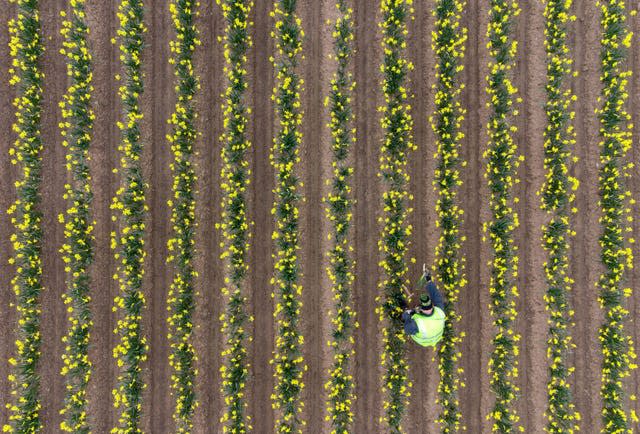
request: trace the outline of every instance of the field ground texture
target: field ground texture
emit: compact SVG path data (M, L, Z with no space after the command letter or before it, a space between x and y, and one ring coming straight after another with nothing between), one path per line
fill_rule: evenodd
M324 383L331 356L326 345L329 327L330 285L325 273L328 223L320 206L330 165L330 139L327 109L322 105L333 69L330 27L324 23L336 13L332 0L300 0L298 8L306 36L300 72L304 78L301 171L306 202L300 204L304 355L308 368L303 392L308 432L327 432ZM515 140L526 159L519 171L522 181L516 188L521 225L516 232L520 261L517 331L522 337L517 411L526 432L541 432L545 422L546 386L544 283L540 237L544 216L535 193L543 181L544 82L543 3L523 0L515 34L519 42L515 82L523 99ZM354 151L354 244L356 257L354 297L358 323L354 367L356 394L354 432L364 433L382 432L378 422L383 408L379 385L380 324L374 311L379 272L377 246L381 187L377 172L382 133L376 108L383 103L378 71L381 60L378 2L355 0L354 7L356 53L354 60L357 140ZM145 145L144 172L150 186L145 290L148 303L142 323L150 348L144 372L143 430L152 433L168 433L173 429L165 299L173 276L165 262L167 240L170 236L171 150L165 137L170 127L166 121L173 107L173 73L168 62L171 25L167 1L147 3L142 134ZM597 197L598 121L595 112L599 90L599 11L593 1L576 2L569 43L579 76L571 82L578 99L575 118L577 162L571 173L580 180L571 254L575 312L574 391L584 433L600 431L600 352L596 334L602 319L594 283L601 272ZM467 166L462 172L464 184L459 196L465 211L463 251L467 259L468 286L460 296L461 330L466 333L462 348L465 386L461 394L462 421L469 433L490 432L490 422L485 419L492 401L487 373L492 327L487 307L490 249L482 240L482 222L489 219L482 153L487 141L486 81L488 56L485 38L488 2L469 0L462 20L469 30L464 73L463 106L468 110L463 126L466 135L462 147ZM221 12L213 1L203 2L197 23L203 40L195 55L195 66L203 87L196 99L200 137L196 146L199 189L197 200L197 301L194 332L199 372L195 386L200 402L194 421L195 433L213 432L224 406L219 392L221 287L220 234L213 228L219 217L220 135L222 131L221 95L224 85L222 45L217 41L224 28ZM117 93L117 46L110 43L118 23L114 2L87 1L90 46L94 61L94 139L91 146L96 256L92 269L94 326L90 351L93 372L89 388L89 411L94 433L108 432L115 422L110 397L115 379L112 301L118 289L112 278L115 266L108 239L113 226L109 204L115 192L119 109ZM275 124L271 98L273 83L270 1L258 0L253 10L253 46L249 53L249 87L252 187L249 196L249 217L255 224L250 253L249 308L255 319L252 326L254 340L249 349L248 409L256 432L271 432L274 422L270 396L274 387L270 362L274 341L272 286L273 172L268 156ZM64 385L60 372L66 320L62 294L65 287L64 265L57 251L63 242L63 228L56 219L66 205L61 199L66 181L58 104L65 90L60 11L67 5L66 0L41 1L44 42L43 170L42 207L44 214L41 375L44 432L58 432ZM434 58L430 45L434 22L428 2L415 2L415 20L410 22L407 54L416 67L410 74L416 151L410 155L411 192L416 198L410 219L415 229L409 254L420 264L433 262L437 236L433 180L435 140L427 119L433 110ZM410 377L414 385L404 426L408 432L436 433L438 368L434 352L409 344L408 351ZM7 25L0 29L0 126L5 138L0 144L0 210L6 210L14 199L13 179L17 169L9 163L8 148L13 139ZM11 223L6 216L0 218L0 342L0 360L6 361L14 350L15 309L9 305L12 268L9 264ZM631 70L629 110L636 125L640 124L640 47L636 36L629 58ZM640 314L638 244L634 246L637 267L627 276L636 292L629 300L630 322ZM8 363L0 363L0 397L9 395ZM640 178L636 168L629 186L635 199L640 198ZM635 129L631 158L640 168L639 136ZM0 24L14 15L13 4L0 9ZM630 380L630 392L638 395L640 379L636 370ZM629 19L634 35L640 35L640 19L636 16ZM637 343L640 323L629 322L630 332ZM0 411L0 426L7 422L7 411ZM417 279L420 272L416 266L410 278Z

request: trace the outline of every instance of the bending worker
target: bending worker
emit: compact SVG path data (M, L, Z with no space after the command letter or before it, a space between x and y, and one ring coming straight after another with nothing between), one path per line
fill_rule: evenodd
M431 346L435 347L442 338L445 325L446 316L444 310L444 301L429 273L427 273L422 276L419 283L424 283L425 292L420 295L420 305L412 309L405 310L402 315L402 319L404 322L404 330L415 342L424 347Z

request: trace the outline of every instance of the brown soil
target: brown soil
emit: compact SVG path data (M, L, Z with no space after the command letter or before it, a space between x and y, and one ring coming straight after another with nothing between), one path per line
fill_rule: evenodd
M580 391L576 391L576 407L583 417L584 426L592 426L594 431L599 431L601 426L599 393L600 377L600 354L597 339L598 328L602 321L602 316L595 298L596 287L595 283L602 269L599 259L598 231L592 229L598 227L597 182L598 148L598 129L597 118L594 112L599 94L599 69L597 65L600 53L597 49L599 26L597 11L588 5L582 3L576 12L578 18L574 36L576 68L582 74L573 89L579 97L576 109L576 126L577 134L576 153L580 159L575 168L575 176L582 182L577 197L577 206L579 210L574 222L577 235L572 248L572 270L575 280L574 303L576 314L574 334L577 347L575 351L575 383L580 385Z
M270 361L274 345L273 300L271 296L272 289L269 282L273 273L272 245L271 235L274 229L274 218L272 214L274 173L269 161L269 153L272 142L275 118L270 99L273 87L273 68L269 60L269 56L273 49L273 43L269 35L272 25L272 20L269 16L270 6L267 2L257 2L254 11L253 49L249 57L251 63L248 69L250 82L251 96L248 100L255 112L261 112L261 122L252 122L250 138L253 147L252 166L253 174L249 216L255 225L249 256L250 260L250 283L248 287L255 320L253 324L253 342L250 348L251 362L250 377L255 383L254 387L248 386L249 413L252 418L254 429L259 430L263 427L273 427L274 419L270 397L273 391L273 382Z
M222 287L222 276L220 267L211 265L218 262L220 251L219 245L220 237L214 226L220 211L219 173L220 161L219 153L213 151L213 146L222 129L222 120L219 95L221 94L224 79L216 65L207 59L222 57L222 48L215 38L222 33L222 20L217 11L216 5L211 2L203 2L200 17L197 22L201 33L202 52L211 54L207 56L197 56L195 60L195 68L201 79L201 93L196 102L198 117L197 128L202 133L196 146L198 155L196 159L198 180L198 190L196 212L198 227L196 233L196 242L199 247L197 252L196 269L200 277L195 283L199 295L196 313L195 345L199 362L197 366L200 373L205 374L197 376L196 391L202 399L196 411L194 425L196 432L208 432L209 427L219 419L221 405L218 357L220 353L222 340L218 319L222 311L220 291Z
M41 298L43 306L41 321L43 336L41 349L42 359L48 362L40 364L41 395L51 398L42 401L42 418L53 426L58 427L60 420L59 410L61 406L64 391L62 378L59 374L62 364L60 356L63 349L61 339L65 332L66 323L65 310L61 297L64 290L65 275L59 272L64 266L58 251L63 242L62 226L57 222L57 216L64 211L65 204L61 199L62 187L67 180L67 174L64 168L64 152L62 152L61 137L57 127L62 117L57 107L64 91L66 72L63 58L58 53L60 40L57 36L61 27L59 19L42 19L42 28L47 46L43 59L43 69L45 76L43 86L46 90L43 100L42 127L44 147L42 173L43 178L42 189L42 202L44 233L42 251L44 291ZM57 17L65 2L55 2L43 3L42 15Z
M492 320L479 307L488 305L487 285L489 276L486 264L489 259L487 243L481 243L482 233L482 222L488 218L488 208L481 198L487 196L486 188L483 182L483 169L480 163L486 140L486 125L488 112L483 103L485 99L484 86L484 78L487 74L485 62L467 60L464 72L465 90L463 94L463 105L468 108L465 123L465 140L462 153L470 168L462 173L464 185L460 194L467 203L463 228L467 238L466 254L467 258L466 269L468 285L460 298L460 309L463 323L461 327L466 333L463 357L464 378L467 388L464 393L472 399L461 399L463 416L469 432L479 432L487 429L485 418L488 408L488 377L485 369L477 369L481 366L486 367L490 342L489 329ZM486 48L483 37L487 16L485 2L475 1L469 4L469 11L464 18L466 26L469 30L466 59L486 59Z
M377 115L371 116L382 103L382 95L379 83L380 79L375 71L381 60L381 54L379 49L380 39L377 26L379 12L367 2L355 2L354 7L354 18L356 23L355 36L356 41L369 41L356 47L357 55L354 60L356 88L354 111L356 119L356 131L354 184L360 186L354 190L355 200L353 230L355 239L353 248L359 252L368 252L356 256L354 290L354 304L359 325L358 337L355 347L354 376L356 383L355 425L363 432L380 432L379 419L382 413L382 402L380 394L370 392L380 390L380 360L379 356L381 347L379 321L374 311L378 280L377 278L379 258L377 244L380 228L377 222L379 214L380 184L375 174L379 156L379 148L370 143L379 143L382 137Z
M485 369L478 369L478 366L486 366L489 344L486 331L490 320L486 315L481 315L478 306L486 306L488 299L486 284L488 280L486 244L481 243L482 222L487 218L487 209L480 201L480 197L487 197L482 178L482 168L479 163L485 141L487 112L484 103L484 78L486 74L486 62L475 62L467 62L463 75L466 87L463 93L463 106L468 108L464 126L465 130L465 140L462 153L470 168L462 173L463 185L459 196L465 196L466 203L463 229L467 237L466 254L468 258L466 263L467 289L460 295L460 310L463 320L474 327L464 327L466 332L465 343L463 350L463 364L466 389L465 393L474 399L461 399L461 408L469 432L480 432L485 426L486 402L488 378ZM469 4L469 11L464 18L463 24L469 29L466 58L471 59L486 58L486 50L481 31L486 25L486 9L484 2L474 1Z
M413 87L412 112L414 127L414 141L418 148L410 157L409 172L411 176L410 189L414 195L413 212L410 218L415 237L409 251L410 257L416 258L418 265L410 268L410 280L416 280L414 275L423 263L432 264L439 235L435 227L437 195L431 184L436 163L433 156L436 151L434 135L428 118L433 111L433 102L435 78L434 69L435 61L430 49L434 18L428 3L418 1L415 5L415 20L409 23L409 56L415 68L409 76L412 84L421 84ZM436 353L431 350L426 351L415 345L408 345L410 380L414 383L409 409L409 417L404 427L410 432L431 432L438 427L433 424L424 424L425 415L436 417L439 410L435 402L439 377Z
M321 202L331 157L326 108L322 106L332 71L330 31L324 21L336 14L332 0L303 0L298 3L306 36L300 70L305 82L302 99L305 116L299 170L306 202L301 204L301 254L306 371L304 396L307 432L326 432L324 382L331 355L326 346L331 298L325 271L328 227ZM354 301L359 325L353 371L356 383L355 432L382 432L380 382L380 324L374 311L379 273L378 245L381 186L377 174L381 132L377 107L383 103L378 69L381 57L377 2L357 0L354 4L357 49L354 60L356 125L353 241L357 256ZM523 99L516 140L526 159L519 171L522 181L516 188L521 226L515 235L520 255L518 332L522 335L517 409L526 432L540 432L544 423L546 366L543 255L539 239L544 218L536 193L544 176L542 148L544 81L542 4L524 1L516 32L520 41L515 83ZM171 268L165 265L166 243L171 234L167 201L171 194L170 150L166 141L167 119L173 108L173 73L167 62L172 34L167 4L152 4L147 11L143 138L146 144L144 168L149 184L145 332L151 349L145 372L144 428L151 433L173 432L165 298L171 282ZM461 329L467 334L462 347L465 387L461 394L462 417L469 433L488 432L491 424L485 417L492 405L486 368L494 329L487 311L490 249L482 239L482 222L489 218L482 154L487 142L485 80L488 56L485 41L487 14L485 1L470 0L463 21L470 28L465 61L463 103L467 110L463 154L468 162L460 195L465 210L464 223L467 285L460 297ZM602 322L594 283L599 273L597 184L598 126L594 110L599 92L598 11L589 1L575 4L577 20L571 34L572 54L581 75L571 83L576 94L577 163L571 172L580 179L571 270L575 278L574 391L583 426L594 432L600 429L598 325ZM197 50L196 67L203 87L196 103L199 111L197 236L198 301L194 342L199 356L197 388L200 404L195 417L196 433L216 432L223 407L218 370L223 339L218 318L223 309L219 235L213 226L219 218L219 136L222 130L221 99L224 84L222 47L215 38L223 33L223 19L215 2L203 2L199 24L203 45ZM256 319L250 327L254 341L249 345L250 375L247 385L248 409L256 433L271 432L274 419L270 398L273 388L271 360L274 338L272 289L273 171L268 157L276 120L270 98L273 84L270 2L259 1L253 10L253 48L249 51L250 103L254 114L249 130L253 179L249 197L249 216L255 223L251 241L248 308ZM95 432L108 432L115 422L109 396L114 383L112 300L118 289L112 278L114 263L108 236L113 229L109 206L117 181L111 170L117 160L119 104L114 76L118 71L117 48L109 42L118 23L111 2L89 0L87 8L94 62L94 107L96 115L92 159L96 248L91 359L94 365L90 389L90 413ZM63 211L64 155L57 126L60 116L57 104L65 88L65 65L58 51L61 45L59 12L67 1L41 2L45 39L43 135L46 149L43 155L44 269L42 365L41 370L45 432L57 432L63 388L60 357L66 321L60 296L66 285L58 249L64 237L56 215ZM438 233L435 223L435 193L432 186L435 144L428 118L433 109L434 60L430 46L434 19L426 2L416 2L415 20L409 24L408 55L416 67L410 75L415 144L419 145L410 162L414 236L409 254L420 264L433 262ZM437 433L435 402L438 372L434 353L410 344L407 350L413 391L404 426L410 432ZM0 93L5 109L0 112L0 126L6 135L0 146L0 210L5 210L14 199L13 178L16 172L8 157L13 109L9 106L13 93L6 80L0 80ZM9 283L13 269L8 266L10 221L0 217L0 295L3 300L14 300ZM0 33L0 74L8 76L8 33L5 25ZM0 328L13 330L16 312L7 302L0 304ZM14 352L13 333L0 335L0 360L6 360ZM638 73L631 82L630 110L638 123ZM7 363L0 364L0 396L8 396ZM0 10L0 21L6 22L15 10L12 4ZM640 302L635 294L628 304L634 318L639 313ZM640 195L636 168L630 186L637 199ZM635 47L629 64L638 70L640 57ZM638 267L630 275L629 285L638 289ZM635 372L629 384L638 394L639 378ZM636 338L640 329L638 321L628 325ZM635 145L631 158L640 165L640 154ZM7 410L1 409L0 425L7 421ZM419 276L418 266L410 270L412 280ZM637 16L631 23L639 31Z
M519 312L526 313L520 315L516 324L521 334L521 355L519 367L521 396L517 407L522 423L528 433L545 424L542 411L530 412L529 410L546 401L546 384L547 374L544 363L546 351L546 334L539 331L546 329L546 316L542 296L545 282L543 273L531 271L541 270L544 259L540 247L541 227L546 217L539 207L540 200L536 193L544 179L543 152L539 139L543 134L546 119L542 102L545 96L544 88L546 69L544 62L536 62L535 59L544 59L543 39L537 36L543 34L544 27L543 6L542 2L532 3L520 20L517 32L521 54L516 69L516 78L515 83L523 100L518 121L519 133L516 137L521 152L526 158L519 171L522 182L514 189L521 202L515 208L518 213L521 224L516 234L520 241L519 246L520 257L518 286L521 296L517 305Z
M93 215L96 222L95 246L107 246L110 241L110 234L115 228L111 220L110 199L115 193L115 177L111 169L118 160L113 151L119 132L115 124L119 111L118 101L113 95L116 84L114 79L117 69L117 47L110 43L112 30L116 24L115 11L108 4L100 3L87 11L88 23L91 29L89 42L93 48L93 59L108 59L108 61L96 63L93 70L95 91L94 110L96 117L94 124L94 137L101 139L92 142L92 186L95 197L93 211ZM115 367L113 363L112 350L114 343L113 329L115 325L115 318L111 308L117 284L112 278L114 263L113 254L110 248L96 248L92 277L95 288L101 288L92 295L94 326L90 356L94 366L92 376L90 393L107 395L115 385ZM100 401L90 401L89 411L96 431L106 432L114 425L112 407ZM102 270L110 270L108 274Z
M302 309L305 345L304 356L308 370L304 379L306 387L303 394L305 404L307 424L322 432L327 432L324 401L326 396L324 384L330 356L327 345L328 323L322 320L329 315L331 294L323 289L330 286L325 270L328 264L325 252L329 245L326 235L330 230L324 211L324 206L319 206L328 188L323 180L331 173L331 148L323 144L330 144L330 131L325 127L329 114L322 102L328 91L332 62L325 54L331 49L331 29L322 23L335 15L334 8L330 3L307 0L298 4L302 7L299 15L305 28L319 31L305 30L304 58L301 64L305 82L302 97L302 107L306 121L303 125L303 143L301 149L301 180L304 184L303 193L305 200L300 206L301 218L300 226L302 243L300 255L303 278L303 305ZM316 164L303 164L304 160Z

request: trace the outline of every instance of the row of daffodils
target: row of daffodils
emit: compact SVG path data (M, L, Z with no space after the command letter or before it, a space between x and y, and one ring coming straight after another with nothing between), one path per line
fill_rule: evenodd
M173 416L176 433L192 433L194 411L198 404L195 393L195 383L197 358L193 344L193 318L196 296L194 281L197 276L194 266L195 250L195 196L194 192L196 177L193 162L194 147L197 135L194 124L196 116L193 99L200 86L193 67L193 52L200 43L195 25L198 3L191 0L174 0L169 5L175 36L170 43L171 56L168 62L174 67L176 101L174 111L168 121L172 128L171 134L167 136L173 155L173 160L170 166L173 174L172 197L167 203L171 210L172 236L168 242L168 263L173 263L173 280L169 290L167 303L169 314L168 319L170 350L169 362L172 368L171 385L174 407Z
M221 184L223 196L220 228L224 242L222 257L226 265L225 286L222 291L227 306L222 316L222 327L226 340L222 355L224 362L220 369L222 377L222 391L225 402L225 410L221 419L224 433L244 433L251 430L250 419L246 412L246 402L245 391L249 365L246 345L252 340L246 329L252 319L247 313L246 301L249 294L246 288L246 278L248 271L247 257L249 246L250 229L247 214L246 196L250 181L250 173L248 155L251 149L247 134L250 110L246 105L247 73L247 51L251 46L249 15L254 2L248 0L217 0L225 18L224 46L226 86L224 97L224 133L222 137L222 159Z
M304 340L299 328L302 287L300 283L299 238L299 204L303 196L299 190L302 186L296 169L300 161L299 150L302 139L301 126L303 117L300 92L304 83L297 71L304 37L301 20L296 13L297 1L277 0L271 13L275 25L271 32L276 52L271 58L276 74L276 83L272 93L277 125L270 156L271 163L275 170L274 204L272 209L276 227L272 235L275 246L275 263L274 276L271 281L273 287L275 330L275 345L274 356L271 362L274 368L275 383L272 398L272 407L276 412L275 433L301 433L305 423L301 414L304 404L302 399L303 373L306 369L302 352Z
M547 284L545 298L549 329L547 341L547 355L549 370L549 377L547 385L548 400L545 414L547 418L546 430L550 433L572 433L578 430L579 413L575 409L568 379L574 368L569 363L570 352L575 346L571 339L570 329L573 319L570 296L573 280L569 275L569 262L570 236L574 234L570 226L570 216L578 210L572 206L578 184L577 179L569 176L569 163L576 162L578 158L572 158L571 149L575 143L575 133L572 123L574 116L572 105L575 99L567 79L573 76L572 62L567 44L568 24L576 18L571 13L571 1L561 0L547 0L545 4L545 44L547 76L545 109L546 119L544 134L544 156L545 180L539 193L541 197L541 209L547 212L548 219L543 228L542 245L547 255L544 267Z
M88 354L92 323L90 307L91 291L89 268L93 260L93 224L90 207L93 197L90 185L91 178L88 164L94 115L91 108L92 80L92 59L87 46L88 29L86 23L85 0L72 0L70 13L62 12L64 19L61 33L64 38L62 52L67 58L67 74L71 81L60 104L63 120L60 124L64 145L67 150L65 167L70 180L65 186L64 198L68 204L67 213L59 215L59 220L64 226L65 241L61 250L67 276L67 290L63 296L68 318L67 334L63 339L64 346L62 374L65 378L65 391L64 408L60 411L64 418L59 428L64 432L89 433L91 429L87 416L87 386L90 379L92 366Z
M330 279L334 303L331 315L331 333L329 344L333 358L328 374L329 378L325 385L327 392L327 420L331 422L332 434L350 432L352 428L355 399L355 386L352 374L354 351L354 330L357 326L352 297L354 274L353 248L350 241L353 203L351 184L354 170L350 158L355 140L354 116L352 110L352 100L355 83L352 71L354 30L353 13L346 0L337 0L335 5L339 13L332 26L334 58L336 70L332 79L330 93L325 102L330 107L330 121L328 125L332 135L332 178L329 182L331 189L325 199L327 218L331 225L328 275Z
M40 297L42 290L42 262L41 258L42 238L42 216L40 208L41 163L42 141L40 126L42 102L42 83L44 76L41 70L41 61L44 49L42 41L38 3L34 0L12 0L17 10L17 15L9 21L11 65L10 73L10 83L17 91L13 104L16 117L12 128L17 137L9 152L12 164L18 166L18 177L15 182L16 200L8 210L14 229L11 239L13 254L8 261L15 266L15 274L11 282L18 316L14 356L10 358L11 372L9 379L11 386L11 396L2 399L7 399L6 407L9 413L8 424L3 426L3 432L18 433L36 433L42 428L40 416L40 388L37 369L40 358L40 318L41 314Z
M123 119L117 123L122 137L118 149L120 156L119 165L113 172L119 175L120 185L111 205L113 212L112 218L117 224L118 230L111 233L111 246L114 250L117 270L113 278L119 282L119 295L115 297L113 309L117 316L116 334L118 342L113 351L118 370L116 387L113 391L113 404L117 412L117 421L111 432L120 434L141 432L141 412L143 391L146 387L142 377L142 364L147 359L148 345L142 330L142 316L145 304L145 298L142 288L144 271L143 266L146 254L145 245L145 215L148 209L145 199L146 184L143 178L141 161L143 149L140 133L140 123L143 115L139 105L143 87L141 56L144 44L143 35L146 30L143 21L143 5L141 0L121 0L118 10L119 27L113 43L118 43L121 72L115 77L121 84L118 91L121 102Z
M460 83L459 76L462 70L467 30L461 23L461 14L466 6L463 1L438 0L433 10L436 21L436 28L432 35L432 47L436 56L435 112L430 121L436 137L437 147L436 159L437 163L433 184L438 194L436 206L438 218L435 223L440 229L439 243L436 248L437 274L440 286L447 301L446 312L447 320L439 350L439 363L440 381L438 385L438 402L440 406L439 422L443 433L459 432L462 428L458 394L464 383L461 379L463 372L461 365L461 343L464 333L456 330L461 317L456 308L460 292L467 285L464 270L465 261L461 250L465 237L459 234L463 216L458 195L461 184L460 171L466 164L460 154L461 142L464 137L461 127L465 111L461 106L460 97L464 85Z
M599 338L602 350L602 369L601 397L603 402L602 421L602 432L620 434L633 432L638 420L633 409L627 410L628 400L635 401L635 396L628 396L625 381L636 367L634 345L630 334L625 328L625 319L630 315L626 307L626 299L632 295L632 289L625 286L625 272L633 267L632 239L628 236L632 229L631 209L634 203L627 185L633 165L626 157L632 145L632 132L631 115L625 110L625 103L629 96L627 88L631 74L624 65L633 35L629 28L625 2L621 0L601 0L597 4L601 12L601 77L602 88L597 112L600 122L600 160L598 177L601 235L599 239L603 272L598 281L600 306L603 310L605 319L599 331Z
M511 81L516 60L517 44L513 37L515 19L520 11L516 0L492 0L487 35L490 60L488 65L487 92L489 99L489 121L487 127L490 142L484 153L486 164L485 176L489 187L491 220L483 224L484 238L488 235L493 254L490 264L490 309L494 327L489 367L490 388L495 397L492 408L487 417L492 423L492 432L509 433L518 428L519 417L514 408L519 389L515 382L518 375L517 363L520 335L514 330L514 323L517 315L515 299L519 296L516 284L518 265L517 247L514 243L514 231L519 226L517 214L513 208L518 199L514 195L514 184L519 181L516 175L521 157L516 156L517 146L513 138L516 132L514 119L518 112L514 107L516 89Z
M409 97L407 93L408 72L413 69L412 63L406 59L407 22L413 15L412 0L382 0L380 4L380 29L382 33L382 46L384 58L381 70L383 76L382 87L385 104L378 109L381 113L381 124L384 134L380 155L379 177L383 179L382 214L380 220L382 230L378 245L381 257L381 277L379 285L382 293L377 297L378 303L377 312L382 325L383 350L381 356L381 363L383 370L382 385L384 414L381 422L386 426L385 431L393 433L402 432L401 422L407 406L412 385L407 376L406 343L407 338L403 330L401 318L402 309L401 302L404 297L403 285L408 285L406 256L412 228L407 222L413 197L408 192L409 175L407 170L408 154L417 148L412 142L412 129L413 123L410 111Z

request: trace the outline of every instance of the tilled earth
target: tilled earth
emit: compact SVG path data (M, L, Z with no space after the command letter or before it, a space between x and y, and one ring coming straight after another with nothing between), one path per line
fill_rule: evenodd
M306 36L300 72L306 83L302 97L305 114L300 169L306 200L301 206L304 356L308 367L304 392L306 432L326 432L323 386L330 357L326 344L329 327L330 288L325 274L328 227L321 204L331 159L327 109L322 105L332 72L330 28L324 22L336 13L332 0L299 0L299 9ZM516 31L520 46L515 80L522 98L516 141L525 159L516 189L521 226L515 235L521 258L517 330L521 335L518 413L526 432L543 432L546 389L546 316L544 308L543 252L539 240L544 219L536 193L544 177L542 138L545 120L543 108L545 77L542 2L524 0ZM377 174L381 131L377 109L382 103L379 70L381 59L378 1L355 0L356 35L354 112L357 120L357 141L352 155L355 167L353 243L357 259L354 298L358 321L354 375L356 383L355 433L382 432L380 382L380 324L374 311L379 276L377 245L382 187ZM147 8L143 139L145 144L144 168L148 181L149 225L144 329L151 347L145 370L144 431L151 433L173 433L166 318L166 298L172 270L165 265L166 243L170 235L169 210L171 153L165 137L173 104L173 74L168 62L171 28L167 2L148 1ZM595 282L599 274L597 182L598 146L597 100L599 93L599 14L594 2L575 2L576 19L571 32L572 56L580 75L571 82L578 99L575 119L578 161L570 171L581 181L574 224L576 232L571 252L575 310L574 393L584 432L600 431L598 327L601 321ZM463 103L466 109L463 184L460 198L465 211L464 246L468 284L461 295L465 387L460 396L464 423L470 433L489 432L491 423L485 419L492 402L487 372L493 323L487 310L490 248L482 239L482 222L489 218L482 153L486 146L487 99L484 88L488 57L486 46L487 2L469 0L463 21L470 30L465 60ZM219 140L222 126L221 97L224 85L222 46L217 42L224 25L219 8L210 0L202 4L198 23L202 40L195 64L203 86L197 103L199 113L197 239L198 300L195 343L199 356L198 407L195 425L196 433L217 432L222 407L218 372L222 339L218 318L223 308L219 236L214 227L219 214ZM96 228L91 359L94 365L90 388L90 415L95 433L107 433L116 420L109 400L115 377L112 301L117 291L108 234L114 229L108 207L118 182L111 170L117 162L119 103L117 96L118 48L110 43L117 25L116 1L88 0L87 9L94 66L94 106L96 117L91 154ZM247 99L254 112L250 132L253 179L249 200L250 218L255 222L250 254L249 309L254 316L247 408L257 433L271 432L274 419L270 401L273 385L270 361L274 340L271 291L273 171L268 158L275 122L271 97L273 83L270 1L257 0L254 8L253 47L249 55L250 92ZM42 296L42 357L40 365L45 432L58 432L63 392L61 352L66 320L61 295L65 287L63 264L58 251L64 236L56 215L63 211L64 153L57 125L61 118L57 105L65 89L65 67L61 47L59 11L66 7L66 0L41 1L44 40L46 44L43 125L44 292ZM409 25L408 56L415 65L410 84L417 151L410 156L411 190L415 197L411 221L415 229L410 253L419 263L433 263L438 234L435 224L435 193L432 186L435 144L428 118L433 110L434 59L430 46L434 20L428 2L416 2L415 19ZM410 433L437 433L436 416L437 361L434 352L411 344L408 353L413 391L405 426ZM13 271L9 265L11 224L6 216L0 219L0 328L0 398L8 397L8 359L14 350L13 330L16 317L9 282ZM0 126L5 136L0 145L0 208L5 210L14 199L13 180L17 170L9 164L8 148L13 139L12 89L8 87L8 30L4 24L0 33L0 101ZM637 74L630 83L630 110L637 124L640 100ZM637 338L639 328L635 321L640 297L629 298L629 331ZM5 23L15 13L12 3L0 9L0 22ZM640 57L636 43L628 65L638 72ZM636 198L640 197L637 170L629 184ZM628 283L637 291L639 274L636 268ZM636 134L631 158L640 166ZM629 380L630 390L638 392L638 373ZM4 407L0 412L0 426L9 417ZM631 18L631 24L638 33L638 17ZM416 266L410 278L420 275Z

